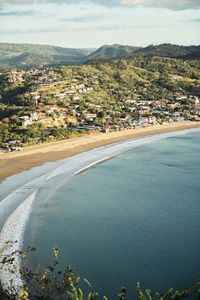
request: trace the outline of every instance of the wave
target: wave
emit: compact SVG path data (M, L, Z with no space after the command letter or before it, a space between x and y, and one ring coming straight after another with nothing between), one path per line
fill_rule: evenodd
M8 257L14 253L14 257L15 261L12 265L12 268L6 264L0 264L0 275L1 283L4 289L9 290L13 288L18 291L23 284L20 274L19 267L20 262L19 261L19 257L16 251L20 251L23 243L23 238L25 229L31 210L32 205L38 191L33 192L22 204L20 204L8 218L3 227L0 237L0 246L1 260ZM8 241L12 241L10 242L7 247L5 246Z
M80 174L86 171L91 168L103 163L115 157L114 155L110 156L109 156L102 159L96 161L90 164L83 168L78 170L78 171L73 174L73 176L79 175Z
M1 222L12 213L13 210L17 208L22 202L26 200L28 196L32 194L35 190L39 189L40 187L43 183L45 176L46 175L43 175L31 180L22 186L18 188L13 191L3 199L2 200L0 203L0 218Z

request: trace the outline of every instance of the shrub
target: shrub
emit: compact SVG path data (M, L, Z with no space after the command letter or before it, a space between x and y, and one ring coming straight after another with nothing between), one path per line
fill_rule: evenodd
M0 271L5 270L11 273L10 274L21 278L22 286L13 286L11 281L6 287L0 286L0 299L3 300L15 299L22 300L54 300L58 299L77 300L96 300L100 298L98 294L94 289L89 281L85 278L81 281L79 276L76 273L72 267L68 266L62 272L59 263L59 251L57 247L53 247L53 255L52 264L43 268L39 265L32 268L29 265L30 254L37 249L32 246L27 247L23 252L19 251L15 251L5 257L7 247L12 249L13 242L7 242L0 253ZM194 299L199 299L200 295L200 278L198 280L186 288L180 291L176 291L172 288L163 293L154 293L149 289L143 290L138 282L136 285L136 295L132 295L134 299L145 300L171 300L182 299L190 296ZM127 297L127 290L123 286L118 294L118 300L125 300ZM108 300L108 298L104 295L103 300ZM20 261L20 269L19 265L18 261Z

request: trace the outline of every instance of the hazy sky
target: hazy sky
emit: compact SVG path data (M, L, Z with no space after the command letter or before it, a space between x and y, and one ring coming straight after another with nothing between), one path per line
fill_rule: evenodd
M145 46L151 44L157 44L167 42L186 45L195 44L200 44L200 0L106 0L83 0L85 1L74 0L0 0L0 42L35 43L57 45L67 47L98 47L104 44L111 44L116 43L140 46Z

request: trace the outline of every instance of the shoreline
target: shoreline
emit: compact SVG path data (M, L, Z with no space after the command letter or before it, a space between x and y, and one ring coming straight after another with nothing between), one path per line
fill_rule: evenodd
M64 159L57 159L51 164L43 165L35 170L31 170L29 176L25 177L23 173L16 176L16 178L9 178L0 185L9 187L9 194L7 189L3 199L0 202L0 226L2 226L0 234L0 249L6 240L15 240L19 241L13 245L2 254L7 257L8 253L22 250L23 243L26 238L25 231L34 202L43 199L47 190L51 195L51 191L55 192L61 186L67 183L73 177L84 172L93 167L107 160L132 149L145 145L160 141L173 136L183 136L188 133L193 132L200 132L200 122L194 126L194 124L178 124L178 127L173 126L161 128L155 128L143 129L142 134L137 132L137 138L135 131L134 138L132 133L128 134L122 136L116 133L118 139L122 140L117 142L110 138L106 142L111 146L94 147L91 149L91 144L85 144L92 150L88 151L80 151L78 155L68 157L65 155ZM8 287L8 278L12 278L14 287L18 289L20 278L8 270L3 269L0 273L0 279L4 286ZM20 153L10 153L11 158L6 158L15 161L17 156L23 159L25 156ZM26 149L26 155L29 160L31 156L30 149ZM102 136L95 136L95 139L100 139L101 143L105 143L105 138L102 140ZM55 149L63 143L57 142L52 145ZM49 149L40 149L43 153L47 155ZM30 147L31 151L35 151L34 147ZM36 151L36 155L40 155L41 152ZM90 137L86 137L84 140L88 141ZM18 256L16 260L18 265ZM49 151L52 152L52 147ZM12 154L15 156L12 159ZM75 141L77 143L79 139ZM16 181L17 185L15 186Z
M131 139L155 135L157 134L183 130L187 129L198 128L200 127L200 122L194 122L186 121L182 122L164 125L159 125L143 128L131 129L118 132L104 133L66 140L59 141L36 145L24 148L22 152L0 153L0 182L10 176L43 164L49 162L55 161L76 155L76 154L80 153L96 148L103 146L109 145Z

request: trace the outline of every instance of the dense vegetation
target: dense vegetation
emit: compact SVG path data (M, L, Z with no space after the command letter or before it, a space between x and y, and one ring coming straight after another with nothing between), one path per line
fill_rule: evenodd
M105 45L101 47L87 57L88 62L89 61L101 59L102 61L103 59L106 60L116 58L128 57L132 55L138 50L142 48L138 47L128 46L123 45L116 44L112 45Z
M20 281L22 280L23 284L19 286L13 284L12 281L6 283L8 286L3 288L0 284L0 300L7 300L15 299L20 300L65 300L96 300L100 299L107 300L110 298L98 294L98 293L87 279L81 279L80 277L71 266L64 267L59 264L59 251L57 247L53 248L53 263L43 268L39 265L32 267L29 266L30 254L37 249L32 246L28 247L25 251L15 251L5 257L4 251L10 247L12 250L13 242L7 242L0 254L0 271L7 272L9 269L10 277L14 273L17 279L20 275ZM178 291L171 288L169 290L162 292L153 292L149 289L143 290L139 282L136 284L135 293L128 291L123 286L117 295L117 290L116 295L119 300L133 299L144 300L175 300L187 298L192 296L192 299L199 299L200 293L200 278L187 287ZM19 270L19 265L16 259L20 257L20 273ZM111 287L112 290L115 287Z
M146 56L170 57L171 58L183 58L189 55L191 55L191 59L192 58L192 54L196 52L200 53L200 46L183 46L168 44L163 44L159 45L155 45L157 46L151 45L145 48L137 50L138 51L134 54Z
M157 57L180 58L186 58L190 59L199 57L200 51L200 46L183 46L168 44L162 44L160 45L151 45L144 48L138 47L127 46L117 45L106 45L100 48L96 51L88 56L88 61L101 60L106 60L116 58L132 58L140 56L149 57L157 56Z
M144 48L131 46L114 44L115 45L106 45L101 47L95 51L95 49L75 49L44 45L18 44L0 43L0 70L6 70L13 67L20 68L38 67L45 66L72 65L78 65L95 60L106 60L116 58L121 58L141 56L153 56L175 58L183 58L194 59L199 58L200 52L200 46L182 46L169 44L153 45Z

